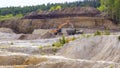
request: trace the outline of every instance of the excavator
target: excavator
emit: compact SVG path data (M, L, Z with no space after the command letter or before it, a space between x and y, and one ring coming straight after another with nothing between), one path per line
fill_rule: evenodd
M81 34L83 33L83 31L81 32L73 27L73 24L68 21L64 23L59 25L58 28L51 31L54 35L61 34L61 29L64 27L62 26L68 25L72 25L70 26L72 27L67 30L66 31L68 35Z
M55 29L51 30L42 36L40 37L43 38L53 38L58 35L59 37L59 35L63 35L64 33L62 31L63 29L64 31L63 26L67 25L71 25L71 28L70 28L66 30L65 30L67 34L68 35L81 34L83 34L83 31L80 31L73 27L73 24L68 22L66 22L64 23L59 25L57 29Z

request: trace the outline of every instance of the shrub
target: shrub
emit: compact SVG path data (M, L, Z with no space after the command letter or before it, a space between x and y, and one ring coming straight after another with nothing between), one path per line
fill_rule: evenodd
M60 38L58 42L53 43L52 46L59 47L63 46L65 44L70 42L71 41L76 40L76 38L75 37L69 38L65 38L65 36L62 36L62 38Z
M58 41L58 42L53 43L52 46L59 47L63 46L65 44L63 44Z
M104 33L104 35L110 35L110 32L107 30L105 30Z
M77 39L73 36L71 39L71 41L73 41Z
M84 34L80 35L84 38L87 36Z
M68 38L65 39L65 43L70 43L68 42L73 41L77 39L73 36L74 37Z
M94 34L94 36L101 35L110 35L110 33L106 28L106 30L102 32L100 31L96 31Z
M62 36L61 40L60 38L59 40L61 44L65 44L66 42L65 36Z
M113 68L112 64L110 67L111 68Z
M66 40L65 36L62 36L62 38L60 38L58 42L53 43L52 46L59 47L63 46L66 42Z
M118 40L120 41L120 36L118 36Z
M9 44L14 45L14 43L12 42Z
M57 48L55 47L56 48L52 48L53 53L54 52L57 52Z
M42 49L44 47L41 45L37 47L40 49Z
M91 35L87 35L86 38L92 37L91 36Z
M94 36L101 35L102 35L102 32L97 30L94 34Z

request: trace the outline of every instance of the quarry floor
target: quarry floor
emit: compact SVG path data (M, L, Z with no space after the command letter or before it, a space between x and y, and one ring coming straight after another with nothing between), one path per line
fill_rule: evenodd
M119 43L112 42L112 41L116 41L113 36L118 37L120 33L119 32L118 30L110 30L111 34L110 36L99 36L106 39L99 40L100 39L96 36L95 37L93 36L89 38L83 37L82 39L77 37L81 37L82 35L83 34L68 36L65 37L75 37L79 39L74 40L76 41L71 41L70 43L64 44L66 45L60 48L56 48L52 47L52 44L55 42L59 41L59 39L61 36L53 38L46 39L34 38L20 40L19 38L22 34L9 33L1 32L0 33L0 68L120 68L119 57L120 54L116 52L120 51L119 47L118 50L114 52L114 50L112 51L110 49L106 50L108 51L107 53L113 53L111 52L118 54L119 55L113 57L106 54L104 48L103 48L103 54L101 53L99 53L102 55L106 55L108 58L108 59L104 57L101 57L101 60L99 60L87 59L91 57L87 57L88 56L92 55L93 57L95 57L93 54L95 53L96 56L98 53L96 54L97 50L95 49L95 51L96 52L92 53L92 49L91 49L92 47L94 52L95 45L94 47L92 43L104 45L105 48L107 48L107 46L105 45L111 45L111 46L115 44L119 46ZM84 30L85 34L85 35L92 34L98 30L99 29L92 29L80 28L80 30ZM27 34L24 36L30 35L32 35L33 38L35 34L36 35L36 33L34 34ZM80 46L75 49L75 47L71 47L73 45L76 46ZM88 45L89 48L85 47L81 47L82 45L84 46ZM101 43L106 40L110 40L111 41L106 41L106 43ZM97 40L101 41L99 43L95 40ZM92 42L88 42L92 39L93 39ZM80 51L81 56L83 57L80 57L79 52ZM116 59L116 61L111 60L113 59ZM107 43L111 43L112 44L105 44ZM98 49L102 47L99 47L98 45ZM87 52L84 50L88 50ZM103 31L102 29L99 30ZM28 36L30 37L32 36ZM67 46L71 46L69 47ZM90 48L91 50L89 50ZM74 58L73 56L74 54ZM86 56L87 58L85 58ZM79 49L80 48L82 49ZM75 52L72 52L73 51ZM86 55L87 54L89 55Z

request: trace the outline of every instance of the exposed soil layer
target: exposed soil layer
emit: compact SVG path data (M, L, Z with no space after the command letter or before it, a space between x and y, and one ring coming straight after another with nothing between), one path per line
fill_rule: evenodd
M71 23L72 23L75 28L100 28L107 29L105 28L110 29L115 29L119 30L119 27L116 25L111 21L103 18L91 17L67 17L69 18L65 18L51 19L16 19L12 20L0 21L0 27L3 27L10 28L16 33L23 33L28 34L33 32L35 28L36 29L50 29L57 28L60 24L64 23L69 20L70 22ZM72 27L70 25L67 25L62 28Z
M52 11L48 11L38 12L40 11L33 12L29 14L24 17L26 19L48 19L59 18L72 17L86 16L90 17L94 17L99 14L100 14L100 11L94 8L90 7L76 7L72 8L67 8L59 10Z
M74 8L67 8L59 10L51 11L45 11L41 12L37 11L31 13L25 16L24 18L20 19L14 19L2 21L0 21L0 27L4 27L14 29L12 30L16 33L23 33L27 34L31 33L36 29L51 29L56 28L60 25L68 21L73 24L74 28L97 28L112 29L119 29L119 27L113 23L113 22L109 20L104 18L104 17L99 16L101 12L98 10L94 8L90 7L76 7ZM67 25L62 28L66 27L70 27L70 25ZM100 17L95 17L98 16Z

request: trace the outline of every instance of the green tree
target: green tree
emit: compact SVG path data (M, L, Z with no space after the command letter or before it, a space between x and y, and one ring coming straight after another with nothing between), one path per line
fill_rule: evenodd
M120 0L101 0L101 5L99 9L101 9L102 7L102 10L106 12L108 16L108 18L112 19L115 23L120 23L120 3L119 5L120 1ZM104 7L105 8L103 8L103 7Z
M57 5L59 6L52 6L50 9L50 11L59 10L61 9L61 6Z
M58 6L55 7L55 10L60 10L62 7L58 5Z
M115 17L114 15L116 21L120 23L120 3L119 5L120 1L120 0L116 0L114 4L115 5L113 10L115 10L114 13Z

